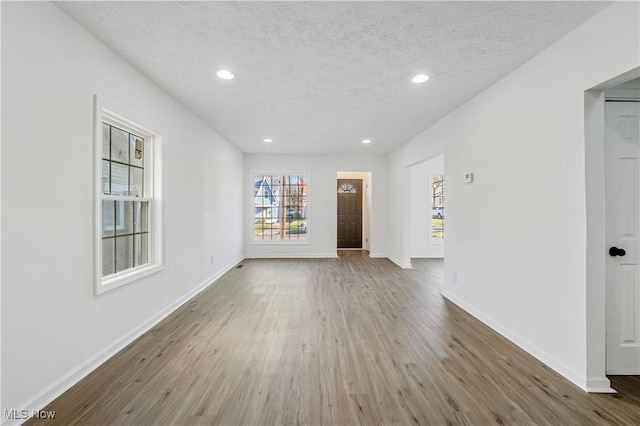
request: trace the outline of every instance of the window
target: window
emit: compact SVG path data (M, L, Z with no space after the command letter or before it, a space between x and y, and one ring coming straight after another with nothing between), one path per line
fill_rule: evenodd
M309 178L308 174L296 174L254 173L252 189L253 219L253 226L252 233L254 242L308 242L308 186Z
M96 181L95 290L97 295L162 270L160 183L160 135L102 106L96 97L96 144Z
M441 173L431 174L430 196L431 214L431 233L430 237L432 242L442 242L444 238L445 207L444 200L444 175Z

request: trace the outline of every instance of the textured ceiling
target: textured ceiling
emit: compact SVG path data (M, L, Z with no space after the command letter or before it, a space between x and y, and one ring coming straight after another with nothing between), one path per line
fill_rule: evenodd
M427 128L451 111L604 8L609 3L593 2L217 2L100 2L57 2L58 6L140 71L182 103L245 152L302 153L387 153ZM221 67L231 70L237 78L229 81L218 79L215 74ZM411 76L419 72L430 74L430 80L420 85L410 83ZM370 145L360 144L364 137L373 140ZM274 139L272 145L261 142L267 137Z

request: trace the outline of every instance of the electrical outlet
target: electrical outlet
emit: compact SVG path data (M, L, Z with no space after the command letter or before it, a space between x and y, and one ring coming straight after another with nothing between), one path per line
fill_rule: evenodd
M453 282L457 282L457 271L452 271L452 280Z
M472 183L473 181L473 173L471 172L467 172L469 173L465 173L465 183Z

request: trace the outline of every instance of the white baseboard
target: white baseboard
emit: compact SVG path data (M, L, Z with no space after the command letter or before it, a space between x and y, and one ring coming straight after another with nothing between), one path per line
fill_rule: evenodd
M298 253L294 254L275 254L245 255L244 259L285 259L308 258L338 258L337 252L334 253L307 254L302 254Z
M388 258L388 256L387 254L383 254L379 253L370 252L369 255L370 258Z
M224 274L241 262L243 257L226 266L179 299L112 344L100 351L87 361L64 375L28 401L19 406L19 410L28 407L28 415L31 416L33 411L41 410L120 351L159 323L184 304L211 285ZM6 419L2 416L1 425L6 426L20 425L29 419Z
M605 376L597 378L592 377L587 379L586 388L587 386L587 392L592 393L617 393L611 386L610 380Z
M412 264L409 262L403 262L393 257L388 257L388 259L403 269L412 269Z
M513 333L506 327L466 303L452 294L444 290L441 295L483 323L509 340L572 383L586 392L590 392L586 377L573 370L557 359L519 336Z

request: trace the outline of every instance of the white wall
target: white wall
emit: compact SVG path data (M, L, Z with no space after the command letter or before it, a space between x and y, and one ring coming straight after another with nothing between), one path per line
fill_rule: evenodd
M395 188L416 158L428 158L443 148L446 157L447 195L447 256L445 262L445 295L584 389L607 383L603 365L599 372L587 368L586 245L584 91L640 65L639 15L638 4L625 2L612 5L390 155L389 165L390 185ZM390 236L401 236L392 240L391 255L407 262L409 253L406 223L400 210L390 210ZM464 184L465 172L474 172L475 183ZM457 283L452 280L452 271L457 271ZM392 202L407 203L406 197Z
M371 201L370 256L375 257L387 257L387 225L388 221L387 176L387 163L385 155L287 155L265 154L245 154L245 164L244 168L246 181L244 198L245 206L245 228L249 230L253 228L252 203L253 199L252 172L308 172L310 175L308 191L309 203L309 244L255 243L251 241L251 233L245 231L245 257L337 257L337 230L336 226L337 204L336 180L338 171L370 171L372 194Z
M243 154L104 46L51 3L2 3L2 248L2 409L31 409L40 407L191 295L242 257L242 222ZM97 297L92 288L93 97L96 93L163 133L165 222L165 271ZM215 264L209 264L209 254L216 254Z
M431 195L431 178L432 174L440 174L444 172L444 156L441 155L418 164L410 168L410 212L411 216L410 225L410 256L413 258L440 258L444 257L444 242L431 239L431 229L432 209L430 205ZM446 193L446 183L445 185L445 195Z

